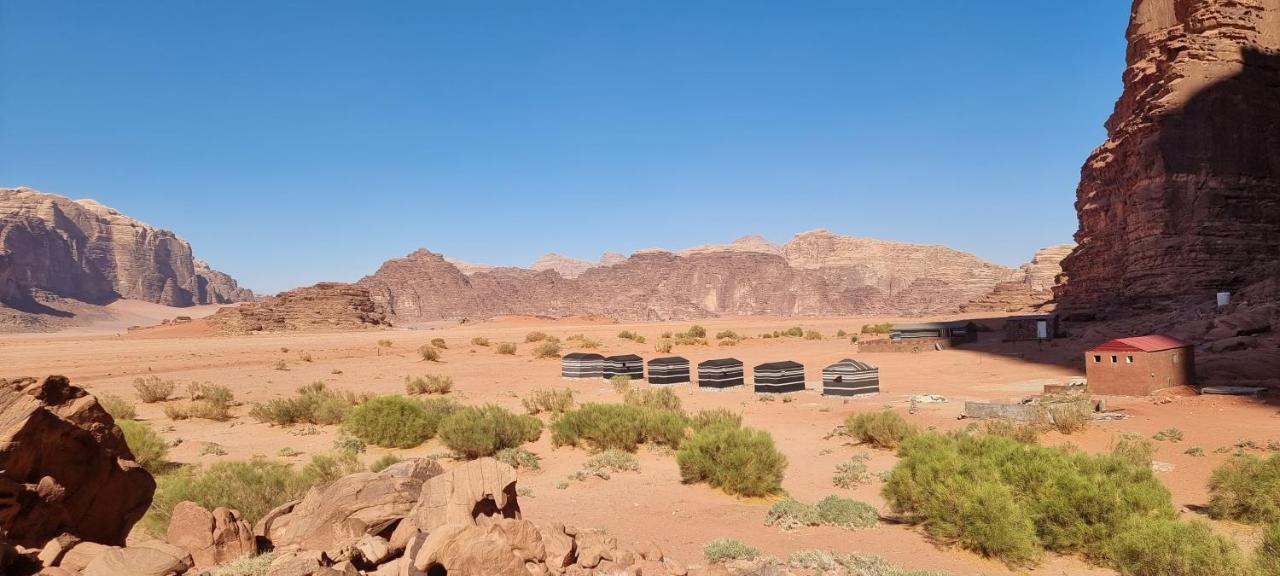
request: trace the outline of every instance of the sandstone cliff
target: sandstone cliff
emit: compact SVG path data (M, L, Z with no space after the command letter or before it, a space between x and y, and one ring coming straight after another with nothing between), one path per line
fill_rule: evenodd
M216 330L226 333L274 332L320 330L338 330L372 328L390 326L383 307L371 300L368 289L341 283L320 283L310 287L299 288L281 293L276 296L221 309L205 320Z
M104 304L119 298L128 298L174 306L236 302L251 299L253 293L239 287L233 279L194 259L190 245L170 231L154 228L91 200L73 200L25 188L0 188L0 302L12 303L29 299L35 290L94 304Z
M1029 262L1020 266L1014 278L997 284L990 292L975 300L962 306L960 311L969 312L1024 312L1047 311L1052 307L1051 302L1054 296L1052 289L1061 273L1061 260L1073 250L1073 245L1063 244L1048 247L1038 250Z
M997 283L1019 277L1019 271L983 261L966 253L939 246L916 245L849 237L819 231L800 234L782 248L751 236L720 248L702 247L677 253L664 250L642 250L625 259L589 266L568 276L552 269L493 268L465 273L442 256L423 249L383 264L377 272L357 282L399 322L491 317L508 313L550 316L603 315L624 320L691 319L725 315L929 314L956 311L961 305L989 293Z
M1067 282L1056 290L1062 307L1082 309L1098 309L1133 303L1150 304L1186 296L1208 297L1216 290L1241 288L1266 276L1262 266L1280 257L1280 0L1136 0L1127 34L1129 45L1123 92L1107 125L1108 138L1085 162L1077 194L1078 248L1062 262Z

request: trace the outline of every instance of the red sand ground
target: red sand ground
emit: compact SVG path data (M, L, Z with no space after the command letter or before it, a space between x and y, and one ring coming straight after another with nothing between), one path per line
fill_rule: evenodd
M636 353L651 359L660 332L684 330L690 323L612 324L595 319L549 320L523 317L427 329L348 333L212 336L197 323L112 336L64 335L0 339L0 376L64 374L93 391L133 398L132 379L151 374L184 382L209 381L229 386L243 404L230 422L168 421L159 404L139 405L139 413L167 438L182 441L170 454L173 461L194 463L257 456L274 457L284 447L301 451L294 463L330 449L337 427L323 427L315 434L257 423L246 416L249 404L289 394L298 386L316 381L363 392L402 393L405 375L451 374L457 387L453 396L465 403L493 402L520 411L520 397L535 388L571 387L578 402L620 400L606 382L561 380L557 360L534 360L522 338L537 329L562 338L581 333L604 342L603 354ZM1071 363L1075 354L1058 345L1002 344L989 332L975 349L909 354L855 354L848 340L833 337L838 328L854 333L862 324L886 320L869 318L811 319L731 318L703 322L710 334L729 328L749 337L799 324L825 333L826 340L752 338L734 347L678 347L672 352L696 361L734 355L747 365L786 359L804 363L810 389L788 401L761 402L748 388L717 392L701 391L687 384L676 387L686 409L728 408L742 412L746 425L769 430L790 462L783 488L796 498L812 502L832 493L863 500L885 510L878 480L852 491L835 488L830 481L836 466L857 452L870 452L873 473L892 468L895 456L824 437L850 413L892 407L922 427L952 429L969 424L958 419L966 399L1014 399L1038 391L1043 384L1082 375ZM762 525L770 500L741 500L701 485L681 485L675 460L668 454L641 449L641 472L556 486L581 467L589 454L577 449L553 448L547 434L530 448L543 458L541 472L521 472L520 486L533 492L521 505L533 521L556 520L584 528L602 528L624 540L653 539L674 557L693 565L701 562L701 547L711 539L731 536L781 557L796 549L821 548L872 553L913 568L944 570L954 574L1009 574L1007 567L966 552L936 545L916 528L889 524L857 531L821 527L787 532ZM1175 468L1160 475L1187 517L1200 515L1191 509L1207 503L1206 482L1212 468L1230 456L1214 451L1248 439L1261 446L1280 438L1276 407L1241 398L1171 396L1168 402L1144 398L1111 398L1108 405L1131 416L1127 420L1098 423L1085 432L1067 437L1049 432L1043 443L1070 443L1089 451L1105 451L1116 434L1124 430L1146 436L1173 425L1185 433L1183 442L1160 442L1156 459ZM818 392L821 367L849 355L881 367L881 395L852 400L822 397ZM1110 574L1075 559L1052 557L1030 574ZM502 356L468 343L475 336L521 343L517 356ZM416 347L440 336L449 346L439 364L420 361ZM917 414L907 415L907 396L920 393L943 394L949 403L921 405ZM1219 523L1214 526L1248 546L1257 536L1253 528ZM436 440L400 455L419 456L446 451ZM647 345L615 337L624 328L647 336ZM198 455L210 441L226 448L227 456ZM1188 447L1202 447L1204 458L1183 454ZM370 461L386 451L372 447L364 457ZM287 371L272 369L278 359L287 362ZM394 341L389 349L377 345L382 338Z

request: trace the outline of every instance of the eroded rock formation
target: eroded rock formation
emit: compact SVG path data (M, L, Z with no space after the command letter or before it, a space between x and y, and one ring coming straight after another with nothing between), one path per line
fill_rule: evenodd
M1217 290L1237 290L1265 276L1265 265L1280 258L1280 0L1136 0L1127 33L1129 45L1123 92L1107 125L1108 139L1085 161L1077 194L1078 246L1062 263L1068 281L1056 290L1063 308L1102 309L1127 304L1159 302L1186 296L1210 296Z
M269 332L373 328L390 326L382 306L372 300L368 289L343 283L320 283L313 286L291 290L270 298L221 309L206 319L216 330L227 333Z
M1052 289L1061 273L1061 260L1073 250L1073 244L1050 246L1037 251L1031 260L1018 268L1018 275L1014 279L999 283L987 294L961 307L962 312L1015 312L1044 311L1048 309L1054 296Z
M31 298L31 291L37 290L93 304L104 304L119 298L128 298L174 306L236 302L251 299L252 293L240 287L228 276L193 258L190 245L170 231L154 228L92 200L74 200L25 188L0 188L0 302L19 305Z

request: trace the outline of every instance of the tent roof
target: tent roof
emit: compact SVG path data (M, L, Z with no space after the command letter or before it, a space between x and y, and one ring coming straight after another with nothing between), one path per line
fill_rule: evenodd
M632 354L628 354L626 355L621 355L606 357L605 360L618 361L640 361L644 360L640 356Z
M845 366L850 367L859 372L868 371L873 371L878 370L876 366L872 365L852 359L847 358L839 361L827 367L829 369Z
M704 361L698 364L699 367L714 367L737 366L741 366L742 362L735 358L723 358L719 359L713 359Z
M1096 346L1090 350L1155 352L1186 347L1191 345L1168 335L1147 335L1143 336L1115 339Z
M675 356L670 357L664 357L652 359L647 362L651 365L658 364L658 365L667 364L687 364L688 360L686 358Z
M779 362L766 363L755 366L755 370L777 370L788 369L803 368L802 364L792 361L781 361Z
M563 359L568 360L604 360L603 356L599 354L575 352L563 356Z
M912 323L892 324L891 331L933 330L947 328L964 328L974 324L972 321L964 320L959 321L920 323Z

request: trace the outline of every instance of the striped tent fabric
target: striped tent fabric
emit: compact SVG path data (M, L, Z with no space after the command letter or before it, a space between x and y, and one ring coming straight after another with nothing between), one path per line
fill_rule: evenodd
M690 382L690 364L688 359L680 357L664 357L652 359L648 363L648 383L653 384L673 384Z
M600 378L602 374L604 355L590 353L571 353L562 357L562 377L578 379L583 378Z
M782 361L757 365L754 369L754 390L758 393L783 393L801 391L805 389L805 382L804 365L791 361Z
M877 367L860 361L846 358L823 369L823 395L836 396L855 396L875 394L879 392L879 371Z
M744 385L744 372L743 363L735 358L723 358L704 361L698 364L698 387L703 388L721 389Z
M610 379L617 375L627 375L633 380L644 380L644 361L640 356L634 355L618 355L604 358L602 376L605 379Z

